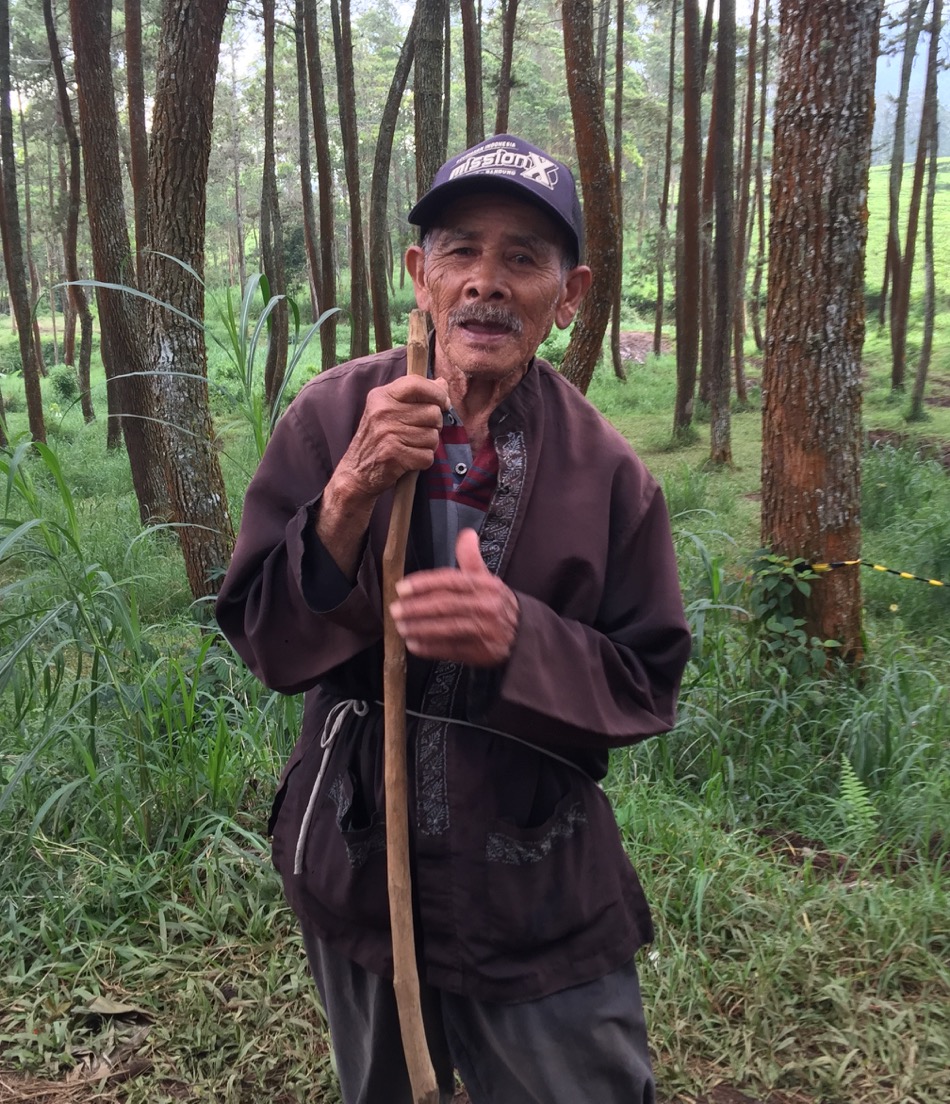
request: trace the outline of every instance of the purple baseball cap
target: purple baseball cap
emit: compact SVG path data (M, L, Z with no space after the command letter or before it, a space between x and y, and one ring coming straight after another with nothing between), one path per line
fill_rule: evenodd
M436 224L439 212L458 196L475 191L504 191L538 206L553 218L565 231L579 261L583 257L584 237L583 218L573 176L567 166L521 138L506 134L493 136L448 160L438 171L430 188L409 213L408 221L424 230Z

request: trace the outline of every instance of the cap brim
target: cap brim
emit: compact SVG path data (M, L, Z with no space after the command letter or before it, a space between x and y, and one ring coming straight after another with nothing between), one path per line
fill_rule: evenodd
M463 195L488 192L503 193L535 206L544 212L563 230L578 256L580 255L580 244L574 229L557 209L530 189L501 176L482 175L478 177L448 181L428 191L409 212L408 222L419 227L424 231L436 225L441 210Z

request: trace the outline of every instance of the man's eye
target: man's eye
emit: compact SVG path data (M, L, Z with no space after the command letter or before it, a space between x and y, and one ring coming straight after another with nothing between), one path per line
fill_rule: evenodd
M530 255L522 253L514 254L512 258L513 262L519 265L530 265L534 263L534 258Z

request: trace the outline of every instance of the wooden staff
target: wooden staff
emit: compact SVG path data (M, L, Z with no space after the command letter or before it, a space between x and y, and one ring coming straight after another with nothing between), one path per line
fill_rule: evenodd
M383 556L384 672L384 734L385 793L388 881L394 972L394 987L403 1046L415 1104L439 1104L439 1091L425 1036L421 1010L414 932L409 854L406 725L406 655L404 642L396 630L389 608L396 599L396 585L404 575L405 554L417 472L405 472L396 485L390 525ZM424 312L413 309L409 318L408 375L426 376L428 357L427 331Z

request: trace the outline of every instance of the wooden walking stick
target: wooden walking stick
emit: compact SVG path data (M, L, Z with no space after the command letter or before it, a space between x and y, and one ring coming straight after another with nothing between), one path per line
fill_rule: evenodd
M405 472L396 485L389 530L383 556L384 674L384 723L385 805L388 881L394 969L394 987L402 1040L415 1104L439 1104L439 1091L425 1036L421 1010L414 932L409 857L407 761L406 736L406 655L404 642L396 630L389 608L396 597L396 584L403 577L407 539L417 472ZM408 374L426 376L428 360L427 331L424 312L413 309L409 315Z

